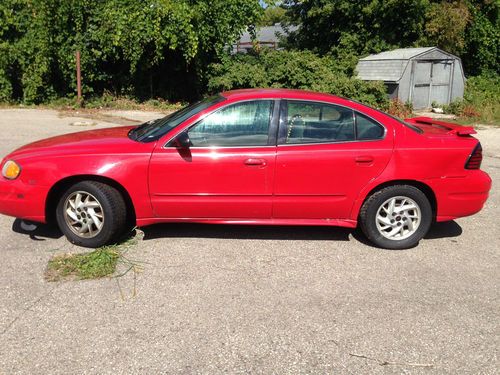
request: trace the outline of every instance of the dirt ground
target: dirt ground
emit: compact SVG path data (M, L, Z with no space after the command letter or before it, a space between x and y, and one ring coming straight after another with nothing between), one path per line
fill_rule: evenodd
M142 264L144 271L119 278L49 283L43 277L48 260L55 254L86 251L71 245L54 230L42 227L32 236L16 232L14 218L0 216L1 261L0 284L0 374L105 374L210 373L449 374L498 374L499 323L500 175L500 128L483 128L478 133L484 149L483 167L493 178L493 188L485 209L474 216L436 225L418 247L403 251L386 251L369 246L358 232L340 228L300 227L246 227L187 225L158 225L143 229L143 238L127 252L127 257ZM108 112L95 119L74 112L61 114L52 110L0 109L0 153L1 157L22 144L56 134L144 121L162 115L157 113L132 112Z

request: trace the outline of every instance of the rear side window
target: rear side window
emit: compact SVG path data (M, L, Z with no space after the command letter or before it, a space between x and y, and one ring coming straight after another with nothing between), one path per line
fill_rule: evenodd
M354 126L354 118L353 111L347 108L330 104L315 102L288 101L287 116L287 130L285 143L290 144L317 143L322 143L340 141L349 141L355 139Z
M384 128L379 124L373 120L364 115L360 113L356 113L356 135L358 140L369 140L380 139L384 137Z

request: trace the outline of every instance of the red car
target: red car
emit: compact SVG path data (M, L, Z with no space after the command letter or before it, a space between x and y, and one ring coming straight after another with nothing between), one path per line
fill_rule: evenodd
M326 94L294 90L256 89L226 92L193 104L166 117L135 127L122 127L63 135L29 144L13 152L2 161L2 176L0 183L0 213L35 222L56 222L70 241L81 246L96 247L115 241L131 225L143 226L163 222L183 222L276 225L324 225L354 228L359 226L373 243L383 248L398 249L414 246L426 233L434 220L440 222L474 214L483 208L491 186L491 178L481 170L482 149L471 128L420 118L403 121L354 101Z

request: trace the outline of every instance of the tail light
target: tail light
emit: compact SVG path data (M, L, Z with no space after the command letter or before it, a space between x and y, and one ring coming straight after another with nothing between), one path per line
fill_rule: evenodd
M482 153L482 147L480 143L478 143L470 155L465 165L465 169L472 169L472 170L476 169L480 169L481 163L483 158Z

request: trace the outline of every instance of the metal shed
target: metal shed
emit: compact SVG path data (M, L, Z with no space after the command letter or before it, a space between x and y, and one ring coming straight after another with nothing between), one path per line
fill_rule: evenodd
M465 78L460 58L443 51L436 47L425 47L423 48L413 48L397 49L368 56L359 60L357 66L358 78L365 80L381 80L386 84L390 98L397 98L403 102L412 102L414 109L430 108L433 102L440 104L448 104L455 99L463 97Z

